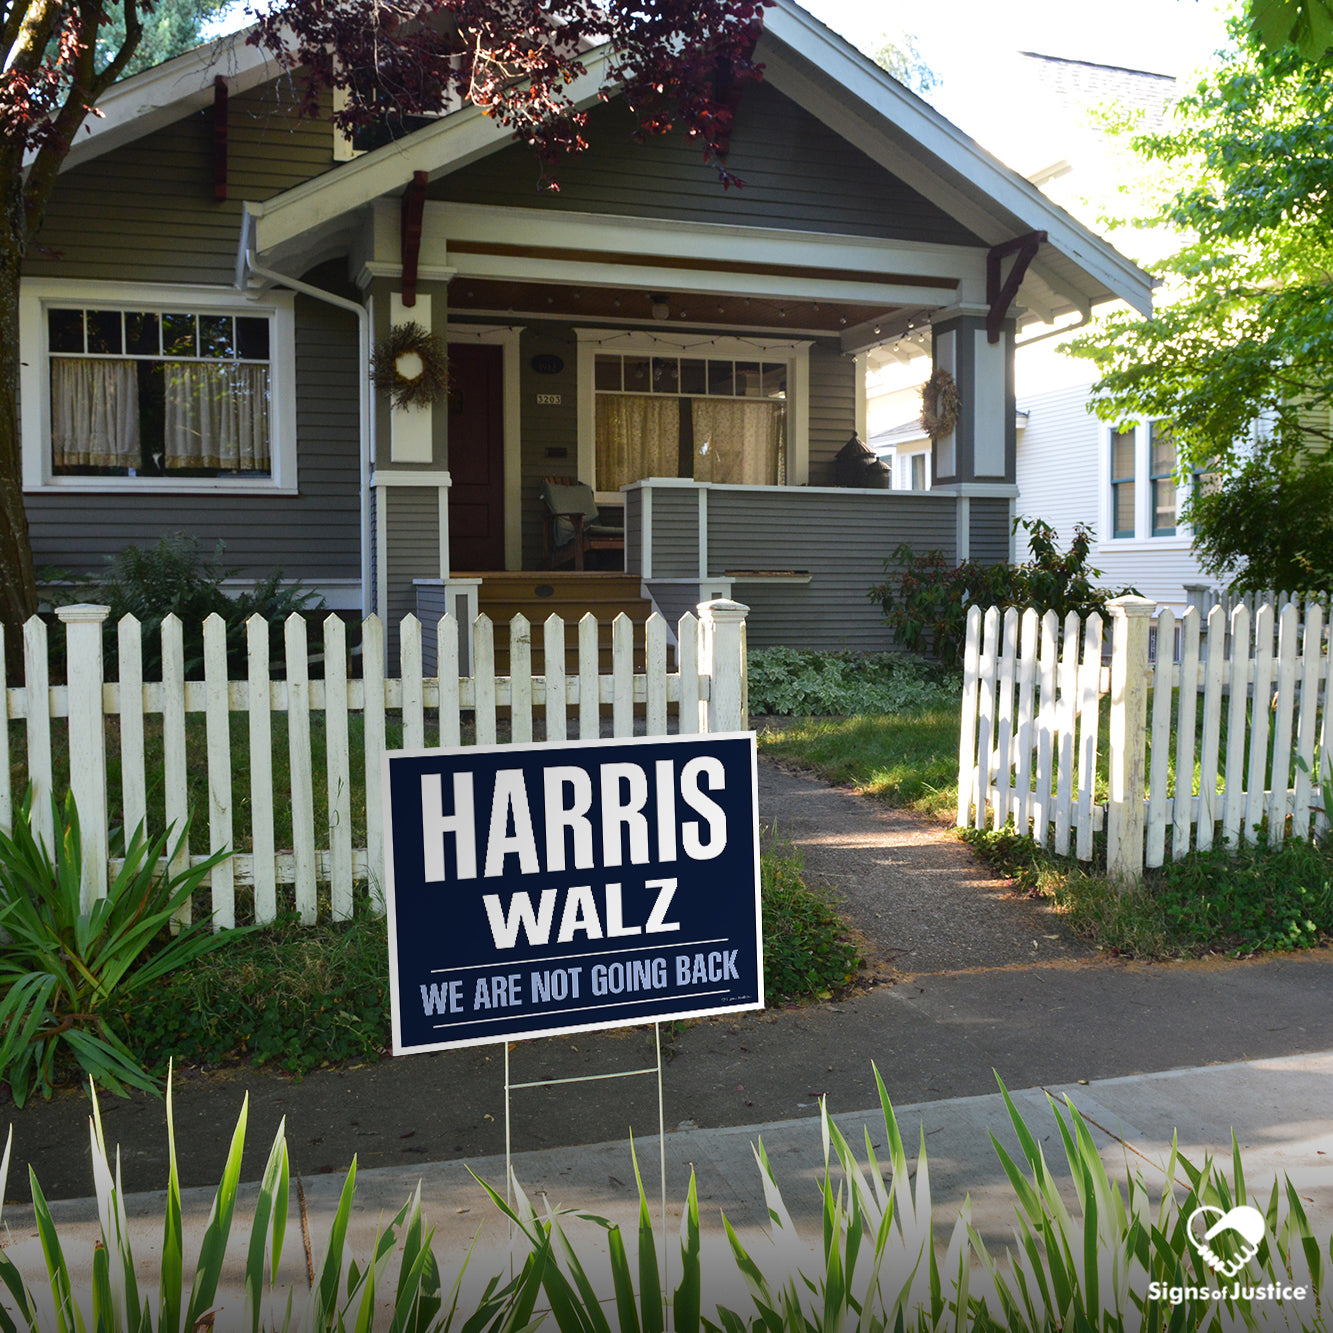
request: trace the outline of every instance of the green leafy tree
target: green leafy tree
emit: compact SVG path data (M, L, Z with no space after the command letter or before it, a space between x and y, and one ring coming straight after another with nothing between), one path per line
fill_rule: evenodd
M1096 410L1108 422L1168 418L1188 472L1207 475L1187 510L1205 566L1258 587L1307 588L1333 567L1333 516L1328 509L1306 523L1308 491L1328 493L1333 477L1328 451L1333 395L1333 322L1330 317L1333 236L1328 223L1328 192L1333 180L1333 58L1306 61L1293 46L1264 50L1249 27L1237 22L1231 30L1237 44L1192 95L1181 100L1173 128L1134 140L1140 155L1179 183L1153 221L1178 237L1178 249L1157 267L1167 282L1152 318L1123 313L1110 316L1075 346L1101 370ZM1245 533L1263 534L1263 542L1242 543Z
M122 76L126 77L152 67L194 48L200 43L203 26L227 8L231 0L160 0L156 8L142 17L142 30L138 45ZM97 43L99 58L108 62L126 41L125 15L123 9L112 8L100 31Z
M876 48L871 54L876 63L901 83L921 97L928 97L941 83L940 78L921 53L915 36L903 30L893 33L885 33Z

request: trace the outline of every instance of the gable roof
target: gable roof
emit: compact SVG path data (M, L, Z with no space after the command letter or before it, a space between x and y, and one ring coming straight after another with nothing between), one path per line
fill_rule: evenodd
M1151 309L1152 279L792 0L778 0L765 11L765 28L757 54L768 82L959 222L990 247L1039 230L1049 239L1029 269L1018 298L1033 317L1048 321L1119 297L1145 314ZM247 203L242 247L263 253L335 230L348 215L382 197L400 194L416 170L439 176L513 143L513 134L470 106L400 140L360 156L266 200ZM274 66L239 32L121 83L101 100L101 116L79 140L68 167L145 134L212 101L214 75L226 74L234 92L277 76ZM587 72L568 89L575 103L586 108L596 102L607 54L595 51L584 58Z

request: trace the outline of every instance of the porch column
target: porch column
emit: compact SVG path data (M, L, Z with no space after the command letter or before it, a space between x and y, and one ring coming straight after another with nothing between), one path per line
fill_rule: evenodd
M933 367L950 373L958 390L958 412L953 428L932 441L933 490L953 492L957 497L956 524L956 559L1001 562L1010 559L1010 538L1018 493L1016 485L1016 437L1014 381L1014 320L1004 321L999 342L989 342L986 307L956 306L938 313L933 322Z

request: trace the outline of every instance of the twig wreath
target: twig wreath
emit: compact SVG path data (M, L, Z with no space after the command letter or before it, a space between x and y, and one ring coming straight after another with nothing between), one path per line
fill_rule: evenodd
M932 439L937 439L952 432L957 424L961 402L958 387L951 373L942 367L936 367L921 389L922 409L920 419L921 426Z
M392 408L399 409L430 406L444 398L450 387L447 352L441 338L414 321L394 325L388 333L377 341L373 349L371 374L376 386L390 395Z

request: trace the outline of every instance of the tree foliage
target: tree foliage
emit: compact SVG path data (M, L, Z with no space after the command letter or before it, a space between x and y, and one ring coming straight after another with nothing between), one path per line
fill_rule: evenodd
M652 6L573 0L558 5L483 0L351 0L331 6L313 0L286 0L260 12L254 40L287 69L300 70L307 111L316 111L327 90L339 92L335 123L348 134L390 117L471 103L531 145L546 170L546 184L554 189L553 167L563 153L583 148L589 97L605 99L614 86L632 111L641 137L679 128L699 142L727 185L726 151L737 98L743 85L762 73L753 58L766 0L657 0ZM588 72L588 51L605 46L610 53L594 95L575 82Z
M905 30L884 33L877 47L871 54L877 64L910 90L924 98L940 86L941 79L922 54L915 36Z
M1328 190L1333 181L1333 60L1305 61L1293 47L1264 51L1244 24L1234 24L1235 47L1206 81L1180 103L1173 128L1134 140L1139 153L1179 183L1154 221L1179 237L1177 251L1157 267L1167 281L1151 319L1124 312L1107 318L1076 346L1102 370L1096 406L1101 417L1118 424L1146 418L1168 418L1188 470L1210 473L1210 483L1187 511L1206 565L1270 587L1289 587L1294 570L1317 564L1302 547L1313 540L1328 548L1329 523L1302 532L1291 521L1298 492L1325 469L1333 395L1333 322L1329 319L1333 242L1328 220ZM1247 550L1237 545L1236 504L1265 492L1270 518L1288 531L1268 534L1287 548L1281 560L1271 559L1273 542Z

